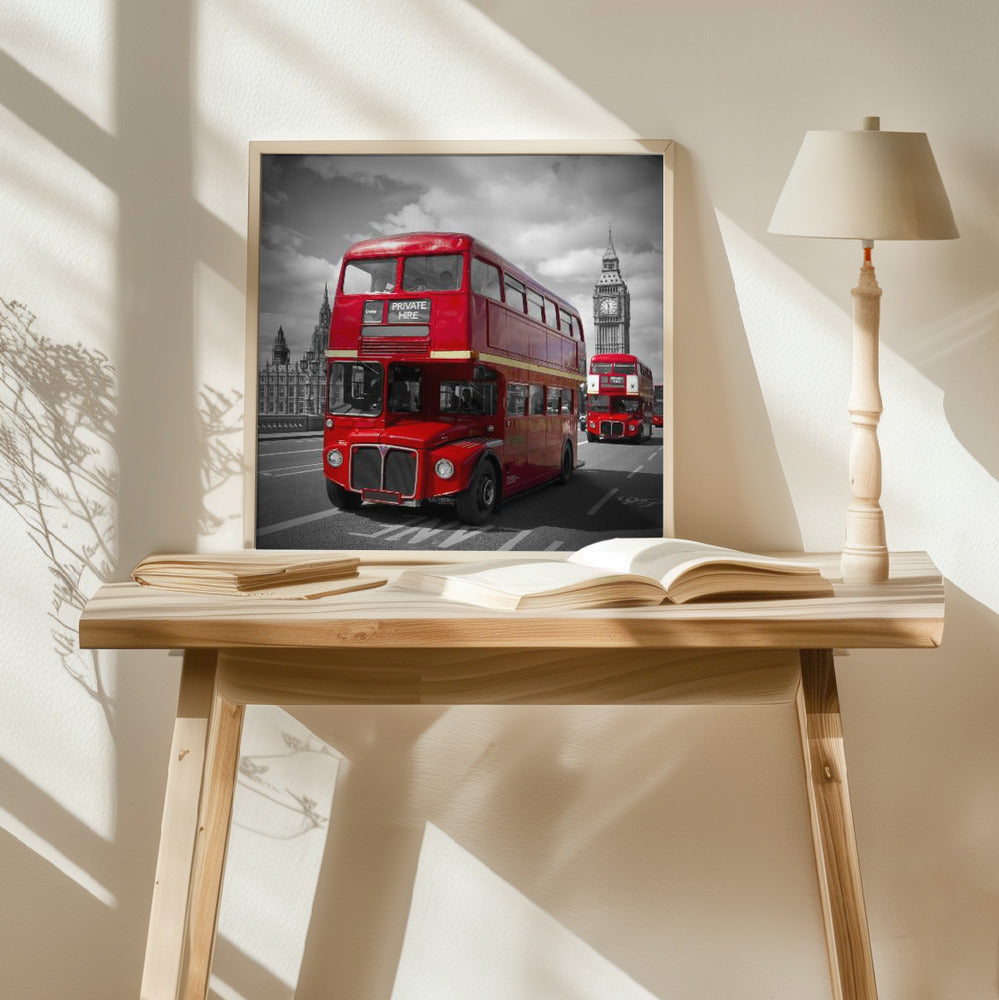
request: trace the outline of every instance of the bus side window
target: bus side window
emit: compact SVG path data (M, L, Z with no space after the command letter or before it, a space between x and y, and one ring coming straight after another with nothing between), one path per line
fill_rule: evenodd
M528 388L526 384L510 382L507 387L506 403L507 417L524 416L526 412L526 405L528 394Z
M546 298L544 300L544 321L546 325L553 329L558 329L558 321L557 308L554 302Z
M563 311L561 315L561 331L567 336L572 336L573 326L572 317L567 313Z
M532 384L529 387L530 392L529 399L529 415L542 415L545 411L545 387L540 385Z
M506 303L513 310L521 312L525 312L525 286L518 280L506 275L505 284L505 291Z
M527 289L526 293L527 305L527 311L530 316L540 322L543 320L543 314L542 297L531 289Z
M561 408L560 412L563 414L570 414L572 411L572 389L561 389Z
M471 264L471 286L473 293L481 295L496 301L502 301L502 284L499 269L493 265L474 257Z
M560 413L561 392L558 388L552 387L547 387L547 403L546 412L550 415L554 415Z

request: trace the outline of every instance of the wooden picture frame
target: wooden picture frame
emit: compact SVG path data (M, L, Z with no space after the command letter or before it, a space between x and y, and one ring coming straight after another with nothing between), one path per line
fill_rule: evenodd
M673 535L673 142L637 139L606 141L279 141L250 143L248 235L244 543L249 548L361 550L394 554L435 550L459 558L486 551L565 552L613 535ZM605 380L582 369L584 350L589 362L599 354L634 354L639 403L612 399ZM445 290L420 277L421 260L437 267L454 260L460 273ZM398 407L418 407L419 431L398 445ZM652 430L646 388L661 385L661 425ZM597 392L589 416L577 418L588 386ZM654 435L640 447L615 439L631 432ZM473 416L452 415L465 393ZM409 403L392 402L399 384L409 389ZM451 343L439 339L447 316L452 317ZM348 284L341 290L341 267L347 256ZM476 316L490 323L488 343ZM569 478L561 488L539 483Z

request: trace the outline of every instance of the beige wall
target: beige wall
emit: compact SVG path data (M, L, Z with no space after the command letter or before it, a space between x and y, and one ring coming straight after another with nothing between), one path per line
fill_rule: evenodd
M999 633L999 402L992 387L999 367L999 239L996 14L994 0L818 3L458 2L144 2L7 0L0 23L0 325L3 335L1 480L10 487L0 511L4 699L0 709L0 925L5 996L133 997L137 990L178 661L161 654L90 657L55 647L106 562L119 577L150 548L239 545L240 488L225 451L240 442L247 141L257 138L670 136L677 143L677 533L749 547L839 547L846 501L848 292L856 276L855 246L771 237L764 229L804 129L853 127L862 115L880 114L883 127L928 132L963 235L958 242L875 248L882 288L885 502L891 546L928 549L950 580L945 647L937 653L858 653L840 661L840 683L876 967L884 997L961 999L995 996L999 926L997 660ZM81 427L60 426L60 388L38 374L52 369L50 343L84 387ZM789 995L822 996L814 963L793 961L780 974ZM802 804L782 785L766 800L798 828ZM809 953L815 933L801 926L782 930ZM710 717L700 739L722 741L726 723ZM748 749L763 751L771 737L762 718ZM31 461L46 474L40 500L31 489ZM808 864L795 854L785 891ZM105 507L81 506L72 482ZM728 901L748 911L745 884ZM763 908L768 928L782 929L778 913ZM730 996L747 996L746 982L730 983ZM707 941L714 917L699 915Z

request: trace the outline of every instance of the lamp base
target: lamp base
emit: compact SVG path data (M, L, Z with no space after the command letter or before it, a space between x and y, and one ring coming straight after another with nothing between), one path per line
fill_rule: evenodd
M847 542L842 551L841 560L841 575L845 583L882 583L887 581L889 576L889 553L886 545L883 513L879 507L872 509L860 509L852 507L848 511Z

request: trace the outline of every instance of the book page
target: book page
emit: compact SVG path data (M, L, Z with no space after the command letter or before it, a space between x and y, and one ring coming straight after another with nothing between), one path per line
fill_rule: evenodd
M527 560L504 563L480 562L405 570L398 581L401 586L413 586L421 578L427 582L440 580L442 595L458 597L472 588L481 588L519 597L535 594L556 592L605 578L610 574L604 569L583 565L574 565L567 562L539 562Z
M589 566L602 567L612 572L631 573L652 577L666 586L687 570L706 563L753 567L774 571L809 574L816 571L815 567L789 560L754 554L684 539L625 538L605 540L583 548L569 557L569 562Z

